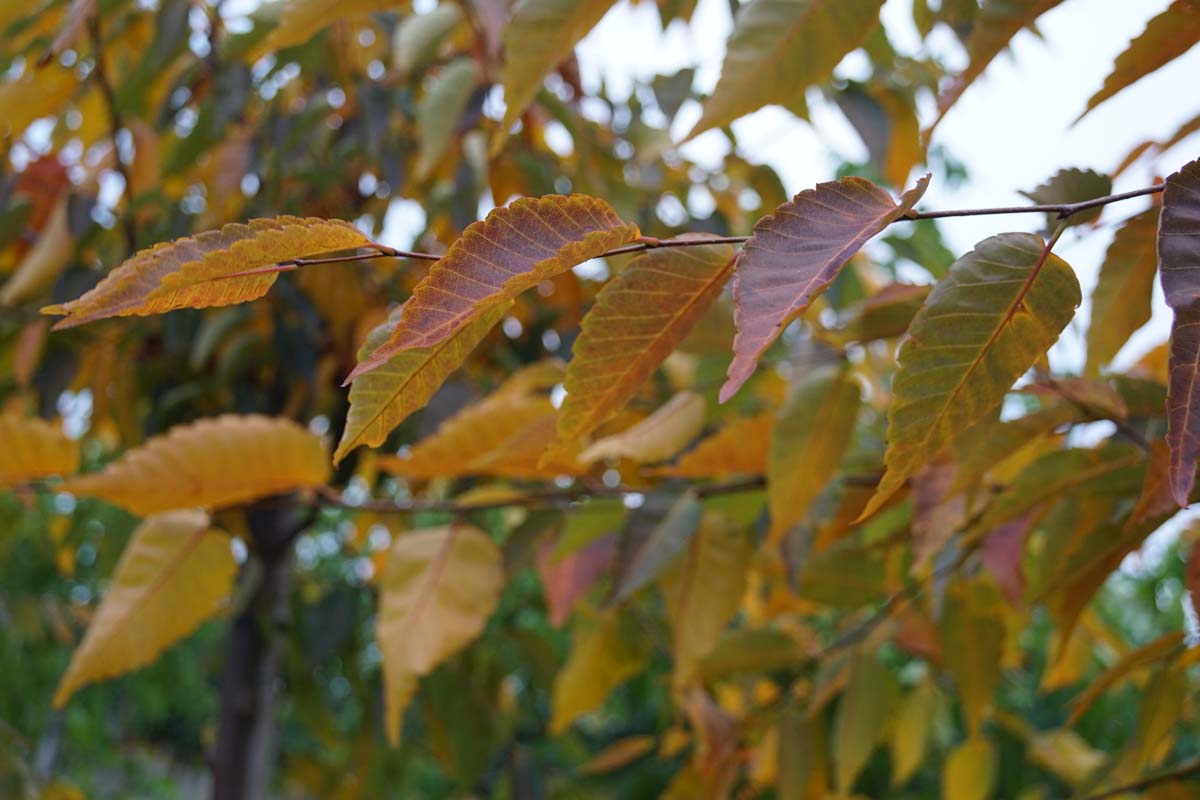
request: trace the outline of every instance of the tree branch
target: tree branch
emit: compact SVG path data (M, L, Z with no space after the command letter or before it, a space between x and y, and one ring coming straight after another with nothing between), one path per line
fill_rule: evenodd
M125 128L122 119L114 89L110 82L105 63L99 11L88 19L88 29L93 48L94 60L93 74L104 100L108 113L110 125L110 135L114 158L115 167L124 180L123 194L126 207L121 216L128 251L131 256L137 249L137 240L135 223L132 211L133 189L130 173L122 159L118 139L121 130Z
M1138 792L1160 784L1200 777L1200 757L1167 769L1156 772L1130 783L1084 796L1081 800L1100 800L1128 793Z

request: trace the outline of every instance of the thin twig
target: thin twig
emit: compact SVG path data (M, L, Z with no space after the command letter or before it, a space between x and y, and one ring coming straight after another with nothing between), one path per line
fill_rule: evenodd
M897 218L893 223L930 219L1030 213L1055 213L1060 221L1080 212L1112 203L1161 192L1164 184L1156 185L1118 194L1108 195L1074 203L925 211L911 211ZM272 266L221 276L227 278L291 271L303 266L369 260L386 257L433 261L441 260L441 255L416 251L397 250L372 242L375 252L367 252L354 255L323 258L297 258ZM725 237L659 239L652 237L642 237L637 241L601 253L597 257L624 255L658 249L703 246L717 244L744 244L751 236L723 236Z
M118 140L120 132L125 128L122 119L114 89L109 79L104 58L104 50L99 11L88 19L88 29L93 48L94 62L93 73L107 108L110 125L110 133L115 165L124 182L123 193L126 208L121 215L128 251L131 256L137 249L137 238L132 206L134 189L129 171L122 159Z
M1136 781L1123 785L1085 796L1081 800L1100 800L1128 793L1138 792L1160 784L1200 777L1200 758L1196 758L1173 767L1153 773Z

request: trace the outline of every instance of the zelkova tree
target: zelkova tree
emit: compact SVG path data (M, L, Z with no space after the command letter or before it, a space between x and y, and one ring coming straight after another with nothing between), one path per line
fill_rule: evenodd
M573 49L615 4L610 0L465 0L411 8L398 0L292 0L271 4L46 0L0 6L0 116L6 156L0 177L0 562L3 690L0 783L6 796L181 795L190 769L217 798L276 796L1174 798L1197 792L1195 676L1200 550L1188 529L1147 583L1113 574L1194 497L1200 433L1200 163L1180 153L1200 118L1131 151L1111 174L1065 167L1014 207L939 209L922 201L931 183L964 178L934 128L1014 37L1061 3L1047 0L914 1L911 18L923 40L950 32L967 54L962 71L892 46L877 0L737 1L722 73L709 96L694 94L692 69L656 77L622 100L582 82ZM805 118L814 103L840 108L866 144L868 160L788 199L776 174L739 149L731 122L769 104ZM1200 42L1200 3L1176 0L1150 19L1082 109L1085 115ZM1111 228L1080 354L1052 351L1084 300L1074 268L1054 252L1062 236L1096 236ZM1125 370L1113 365L1129 338L1149 321L1156 278L1174 317L1168 341ZM962 255L947 250L938 226L967 215L993 218L996 232ZM136 743L171 764L157 784L112 752ZM679 145L703 134L729 145L718 168L690 162ZM1112 179L1138 163L1167 177L1115 194ZM662 25L687 25L696 2L657 0ZM403 217L423 227L410 251L381 240ZM863 54L868 75L851 81L838 68L848 53ZM698 122L672 141L672 120L699 103Z

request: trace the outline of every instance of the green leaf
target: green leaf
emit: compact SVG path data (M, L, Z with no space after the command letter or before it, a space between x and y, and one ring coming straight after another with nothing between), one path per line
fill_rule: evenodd
M600 20L616 0L520 0L513 11L512 18L504 30L505 61L502 73L506 109L494 147L503 142L509 130L534 99L546 75L570 56L575 46Z
M465 647L478 636L497 604L505 580L501 552L485 533L469 526L458 525L447 528L430 529L402 534L393 544L381 582L376 637L383 654L387 736L394 745L399 742L403 712L417 689L419 678L429 674L437 665Z
M991 706L1001 678L1005 632L1002 600L998 592L990 586L977 582L972 585L960 585L947 597L939 627L943 656L943 667L953 677L958 690L968 729L973 735L979 735L984 717Z
M511 302L492 307L440 344L403 351L382 366L358 378L351 386L349 393L350 407L342 437L334 456L334 463L339 462L355 448L363 444L373 447L382 444L392 430L411 414L425 405L450 374L454 372L511 307ZM358 355L360 362L368 360L376 349L388 340L399 323L403 311L403 307L392 314L390 319L370 332Z
M860 655L852 669L848 685L838 706L832 729L832 756L836 786L842 796L848 796L855 780L862 770L881 735L899 694L899 687L893 674L873 653Z
M1112 182L1109 177L1090 170L1072 168L1059 171L1044 183L1029 192L1019 192L1038 205L1057 205L1074 203L1108 195L1112 190ZM1065 222L1069 225L1078 225L1093 222L1100 217L1103 207L1097 207L1071 215ZM1053 230L1060 220L1056 213L1048 213L1046 219L1047 230Z
M727 632L700 662L700 676L707 681L718 680L740 674L771 672L796 666L804 662L804 654L793 636L778 628L744 628Z
M1145 29L1116 59L1113 70L1105 79L1102 88L1089 99L1085 111L1080 115L1079 120L1092 110L1124 89L1188 51L1200 41L1200 5L1193 0L1175 0L1163 12L1150 20Z
M825 82L845 55L860 45L878 24L882 0L753 0L738 10L734 29L729 39L720 78L712 94L704 104L702 116L688 135L689 139L711 128L723 126L768 104L790 105L803 100L804 91L808 86Z
M75 691L91 682L113 678L153 662L169 646L190 634L204 621L215 615L230 593L237 570L228 536L210 528L208 515L200 511L173 511L145 518L130 538L99 606L56 691L53 703L60 709Z
M813 502L836 472L853 433L861 401L860 387L853 375L840 364L817 367L803 376L780 412L773 434L768 464L768 491L771 513L771 526L767 540L778 543L793 525L805 518Z
M1170 478L1172 494L1179 507L1186 507L1194 484L1197 461L1200 456L1200 392L1193 391L1200 374L1200 159L1191 162L1165 180L1157 239L1160 277L1167 305L1174 311L1170 343L1167 441L1171 451Z
M688 547L662 577L660 584L672 630L674 665L673 684L677 691L686 688L697 675L699 661L713 648L740 604L746 585L746 572L749 565L753 545L748 530L730 523L723 515L711 512L705 514Z
M886 594L886 564L879 548L864 548L847 539L825 549L806 560L798 578L797 594L805 599L839 608L855 608L881 600Z
M693 491L689 490L680 496L663 519L631 556L626 567L614 577L614 586L610 600L611 603L619 603L653 581L661 571L683 551L697 531L704 511L704 505Z
M885 476L861 517L874 513L909 477L961 433L999 405L1014 382L1032 366L1057 339L1081 300L1080 287L1069 265L1052 254L1039 236L1012 232L987 239L953 264L947 276L935 286L901 347L888 418L888 445Z
M415 171L417 179L424 179L435 167L448 146L455 132L481 77L479 67L473 59L464 57L456 59L441 69L431 80L417 109L417 119L419 135L419 148ZM455 8L455 6L440 6L437 8Z
M1132 334L1150 320L1153 285L1157 270L1156 237L1159 213L1158 208L1151 208L1126 220L1117 231L1106 253L1092 297L1092 308L1087 337L1087 359L1085 374L1094 375L1114 358Z
M649 652L645 638L636 620L624 612L617 611L608 614L586 634L577 640L565 664L555 679L552 700L552 716L549 728L553 734L562 733L579 717L600 707L610 692L620 684L643 669Z
M396 27L393 42L397 72L403 77L409 76L419 67L433 60L439 47L463 18L461 8L456 3L440 3L427 13L406 15Z

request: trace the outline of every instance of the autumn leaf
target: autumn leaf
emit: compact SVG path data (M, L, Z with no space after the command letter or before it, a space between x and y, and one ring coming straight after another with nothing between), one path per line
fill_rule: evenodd
M980 77L993 60L1007 47L1011 39L1025 27L1031 25L1040 16L1058 5L1063 0L985 0L971 29L971 33L966 42L968 65L939 95L937 102L938 116L926 132L927 138L969 86Z
M378 459L380 469L410 478L423 479L438 477L453 477L468 474L479 460L486 457L531 423L555 412L548 396L530 389L547 388L529 379L530 370L544 371L539 364L517 372L491 395L461 411L441 424L435 433L414 445L405 456ZM561 368L556 366L551 370L556 379L561 374ZM365 378L353 385L357 386L369 380Z
M832 757L836 785L842 797L848 795L855 780L862 770L882 733L899 696L899 687L893 674L871 653L864 653L857 658L851 670L849 682L837 709L832 731Z
M1071 168L1060 170L1043 184L1028 192L1022 191L1022 195L1039 205L1056 205L1076 203L1108 195L1112 190L1112 179L1093 170ZM1093 222L1099 218L1103 210L1102 205L1073 214L1062 222L1067 225L1079 225ZM1061 221L1056 213L1051 212L1046 215L1046 229L1052 229Z
M583 319L580 334L575 341L564 384L567 394L560 410L558 429L560 441L569 442L584 438L623 407L660 364L678 345L719 295L731 272L733 251L727 244L653 250L637 258L603 288L592 308Z
M689 491L680 496L663 518L633 552L627 555L624 567L615 574L609 603L620 603L657 578L660 572L678 557L687 546L699 527L704 510L703 504L694 492Z
M54 706L60 709L77 690L88 683L115 677L151 663L169 646L191 633L203 621L215 615L231 591L237 569L228 536L210 528L208 515L200 511L174 511L149 517L133 532L102 600L54 695Z
M973 735L979 735L985 716L991 707L1001 679L1005 628L1001 602L998 593L977 582L973 585L957 587L944 604L939 629L945 670L953 677L959 692L968 730Z
M766 471L771 434L775 424L775 413L769 412L750 417L737 418L702 440L691 450L683 454L674 464L646 470L646 474L654 476L689 478L720 478L738 475L759 475Z
M624 431L598 441L586 449L579 458L582 463L589 464L602 459L626 458L642 463L667 460L678 453L698 435L705 422L705 402L702 396L690 391L678 393L652 414Z
M473 59L464 57L456 59L442 68L430 82L417 109L419 140L419 151L414 171L418 180L422 180L430 174L449 145L480 79L480 69ZM440 6L437 8L457 8L454 6Z
M511 307L511 302L492 307L440 344L404 351L354 382L349 391L350 407L342 437L334 454L334 463L338 463L355 448L361 445L373 447L383 444L390 432L412 413L424 407L449 375L456 370ZM372 331L358 354L360 362L367 360L385 343L400 324L404 311L403 306L385 323ZM399 470L401 464L388 462Z
M381 583L376 635L383 654L387 736L394 745L399 743L403 711L416 691L419 679L429 673L440 663L465 647L479 635L498 602L504 582L503 560L499 549L483 531L459 524L455 527L422 530L401 535L393 544Z
M395 0L288 0L280 3L268 5L260 11L260 25L275 21L275 26L266 37L257 43L249 53L249 59L251 63L271 52L286 49L307 42L333 23L351 17L395 8Z
M61 427L38 418L27 418L11 413L0 414L0 442L4 443L0 451L0 489L51 475L67 475L75 472L79 467L80 460L78 443L64 434Z
M501 78L504 90L505 113L493 149L498 149L508 131L534 99L547 74L570 56L575 46L600 20L613 4L615 0L520 0L513 10L511 19L503 31L505 58Z
M1075 699L1067 725L1074 726L1100 696L1136 671L1168 660L1180 652L1184 642L1183 632L1172 632L1158 638L1143 646L1124 654L1090 683L1086 690Z
M1055 342L1081 300L1079 285L1069 265L1052 254L1037 235L1014 233L990 237L957 261L930 294L901 348L888 417L886 472L861 518L872 515L908 478L957 436L999 405L1014 382Z
M746 573L752 553L750 534L720 514L709 512L702 517L699 528L684 551L666 571L659 583L672 631L674 666L673 686L678 690L685 688L696 676L700 660L711 651L740 604L746 584Z
M953 749L947 756L942 776L942 797L952 800L985 800L992 798L998 775L996 752L989 739L977 733Z
M565 624L576 604L611 566L616 549L616 535L608 535L592 541L583 547L564 554L558 554L554 541L548 541L539 553L536 566L545 592L548 621L557 628Z
M555 678L551 702L552 710L550 729L553 734L561 734L579 717L598 708L613 689L635 674L641 671L649 654L647 644L635 618L620 609L609 613L578 638L566 662Z
M1170 342L1167 440L1171 454L1169 477L1173 498L1180 507L1186 507L1194 484L1197 461L1200 456L1200 392L1193 391L1200 369L1200 159L1191 162L1165 180L1157 239L1160 278L1167 305L1174 311Z
M1158 208L1151 208L1125 221L1117 231L1107 251L1091 298L1092 308L1087 337L1087 361L1084 374L1095 375L1101 366L1110 363L1132 334L1150 320L1153 284L1157 269L1156 237L1159 213Z
M441 44L448 37L463 18L463 11L458 5L447 3L438 5L425 13L415 13L404 16L396 27L393 45L397 70L400 75L407 77L420 67L434 59Z
M296 259L329 252L371 246L370 240L350 224L342 221L284 216L272 219L257 219L165 243L141 251L109 273L99 284L74 301L44 308L43 313L67 316L54 326L58 330L109 317L159 314L184 307L201 308L246 302L264 296L278 277L275 271L238 275Z
M61 490L75 494L99 497L140 515L188 507L223 508L296 489L324 485L330 472L324 444L319 438L291 420L254 415L226 415L176 427L131 450L99 472L81 475L66 481Z
M898 337L905 333L930 292L931 287L927 285L918 285L895 282L887 285L881 290L853 308L845 321L840 327L828 332L840 343L865 342Z
M935 721L935 716L941 701L936 685L930 680L925 680L908 692L899 702L888 736L893 765L892 786L896 788L904 785L915 773L925 758Z
M1170 479L1170 450L1165 440L1157 439L1150 443L1150 448L1141 492L1126 524L1127 530L1151 518L1158 517L1173 511L1176 503L1172 497Z
M1090 98L1084 111L1076 121L1124 89L1188 51L1200 41L1200 6L1192 0L1174 0L1163 12L1150 20L1145 29L1116 59L1113 71L1106 77L1102 88Z
M755 224L753 233L736 260L734 276L735 319L738 331L734 344L735 356L718 397L725 403L753 373L759 358L790 322L800 316L818 295L826 289L849 259L871 238L912 208L923 194L930 180L926 175L896 203L888 193L863 178L848 177L800 193Z
M69 264L74 251L74 241L68 225L68 195L64 192L55 203L46 224L39 234L36 244L25 255L16 269L0 290L0 306L14 306L33 299L53 285Z
M550 278L639 236L638 226L624 223L604 200L577 194L518 199L511 206L493 209L484 220L471 224L441 259L432 266L403 307L403 315L389 338L357 365L347 382L379 366L405 350L439 345L483 313Z
M779 542L790 528L806 516L813 502L835 474L853 434L861 400L860 388L854 377L840 364L816 367L800 377L789 400L781 410L773 433L767 472L768 495L771 512L770 542Z
M547 458L547 450L555 440L556 414L550 413L531 421L490 452L481 455L471 463L471 472L496 476L523 479L553 479L564 476L585 474L590 470L580 457L580 448L576 446L565 450L556 450Z
M723 126L768 104L790 105L802 100L804 91L808 86L825 82L845 55L859 46L878 22L882 0L753 0L738 11L718 82L711 95L704 103L702 116L688 135L689 139L709 129Z

